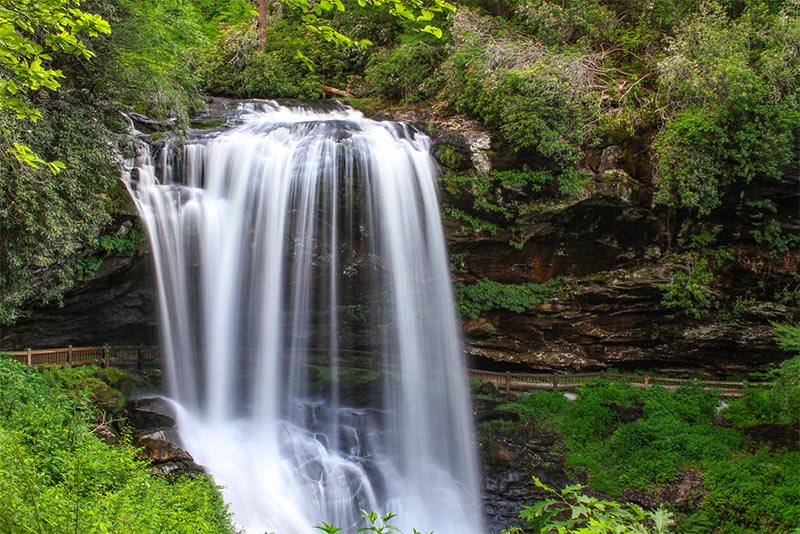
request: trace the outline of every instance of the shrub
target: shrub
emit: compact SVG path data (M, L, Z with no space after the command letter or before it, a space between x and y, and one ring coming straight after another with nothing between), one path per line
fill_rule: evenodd
M550 54L542 43L512 30L508 25L477 15L463 8L454 16L452 29L454 44L449 58L440 69L444 80L443 97L456 110L477 116L490 126L496 127L510 147L518 153L524 152L530 162L545 168L573 167L580 155L579 147L587 136L584 130L591 108L582 106L583 99L589 94L598 74L601 70L599 57L585 51L581 54Z
M757 175L779 177L783 166L792 161L793 131L800 118L797 108L798 77L790 73L798 64L798 54L787 54L783 37L794 43L800 39L797 29L789 31L780 19L796 15L797 7L788 4L778 17L759 17L756 6L737 21L730 20L720 3L702 3L700 12L681 26L665 57L659 64L660 105L667 116L665 127L653 140L653 150L658 160L656 182L659 189L657 198L669 204L695 208L703 215L719 205L722 193L732 186L743 187Z
M0 233L4 236L0 243L0 324L13 323L25 301L44 302L59 301L64 291L72 287L80 274L65 268L70 260L91 249L90 243L111 220L111 210L125 193L117 184L118 171L112 162L113 135L104 120L105 109L100 105L89 105L67 98L48 105L44 116L28 128L15 130L16 139L28 144L48 159L60 159L66 166L55 179L46 169L35 169L11 160L0 161Z
M432 36L426 37L413 36L400 42L398 46L375 51L371 55L364 73L367 86L373 91L388 99L411 103L419 102L434 97L439 88L433 73L443 58L445 51L441 40Z
M191 478L180 477L173 481L151 475L146 464L136 459L136 451L128 444L110 446L100 441L91 431L89 420L93 411L86 395L71 396L55 385L67 384L82 391L97 391L96 383L82 381L94 371L66 369L49 373L46 380L41 373L6 358L0 358L0 491L4 501L0 511L0 531L12 534L27 532L100 532L126 534L144 534L159 532L216 534L234 531L229 515L217 487L206 477Z
M560 279L554 278L542 283L505 284L485 279L480 280L472 284L456 283L455 290L458 310L462 317L474 319L485 311L502 309L518 313L524 313L564 293L568 287Z
M672 278L672 282L664 286L661 304L667 308L676 309L694 318L700 318L707 314L709 310L716 302L716 297L709 288L709 284L713 279L713 275L708 268L708 259L700 258L695 261L694 256L690 256L689 264L685 270L673 271L669 273Z
M704 481L708 491L702 503L700 513L708 518L718 531L736 533L793 532L800 524L800 479L796 476L800 469L800 452L790 452L775 454L763 449L754 454L742 456L732 461L721 461L711 464L705 472Z
M519 516L527 522L526 527L534 532L587 533L610 534L624 532L635 532L647 534L662 534L670 531L674 521L671 513L662 508L648 512L634 504L628 503L622 504L581 493L584 487L578 484L568 486L558 491L541 482L537 477L533 477L535 485L547 493L547 498L535 504L523 507ZM522 529L513 526L509 531L503 531L503 534L522 534Z

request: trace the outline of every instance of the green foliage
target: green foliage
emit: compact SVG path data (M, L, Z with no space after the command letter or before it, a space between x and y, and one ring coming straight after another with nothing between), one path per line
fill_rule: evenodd
M64 168L62 162L45 160L25 144L15 142L12 125L6 125L6 121L29 119L35 122L43 115L40 110L33 106L29 97L30 93L47 90L56 91L61 85L60 79L64 78L63 72L53 64L54 56L59 55L73 56L87 60L95 56L94 52L84 43L83 39L111 32L108 23L99 16L80 11L80 0L1 0L0 5L0 115L5 123L0 127L1 149L15 158L17 162L36 168L44 167L54 175Z
M119 533L147 534L152 532L199 533L217 534L234 531L218 490L207 478L179 478L173 482L150 474L146 465L136 459L136 452L130 445L108 446L91 433L88 391L96 390L96 384L91 382L85 387L79 386L91 370L64 370L45 378L38 372L3 357L0 361L0 489L4 502L0 512L0 530L12 534L28 532ZM61 382L77 387L81 393L74 397L60 389Z
M398 46L374 51L371 55L364 73L366 85L374 92L387 99L410 103L420 102L434 97L439 88L433 75L436 68L443 60L445 52L441 40L429 38L427 39L416 36L409 36L402 40Z
M487 231L494 236L502 227L512 231L511 247L520 248L524 245L520 231L522 226L519 222L520 218L536 210L543 199L561 194L575 193L582 189L586 180L585 174L573 169L565 169L559 173L541 170L535 171L493 170L488 174L466 175L455 175L449 174L444 177L444 186L452 196L466 197L471 203L468 209L462 209L453 205L445 205L444 210L446 214L462 222L463 226L459 230L462 234L478 231Z
M531 421L536 425L537 431L544 432L557 432L565 423L563 418L567 410L568 401L564 395L558 392L537 392L521 396L517 401L500 405L496 410L501 411L516 413L524 420Z
M659 488L676 480L681 471L723 457L742 445L743 441L736 431L712 425L716 411L717 397L712 393L689 386L673 392L657 387L637 389L623 383L598 382L579 388L576 401L562 404L538 404L537 408L543 411L550 407L559 413L544 418L548 425L553 425L563 437L568 448L567 459L572 468L588 468L590 485L594 488L612 495L619 495L624 488L655 492ZM524 416L528 412L523 408L517 412Z
M709 288L709 284L713 279L713 275L708 267L708 260L704 258L695 259L692 255L687 266L684 270L669 272L672 281L664 287L661 303L665 307L678 310L693 318L702 318L716 302L716 297Z
M587 109L581 103L592 77L581 56L568 54L552 55L547 53L540 44L512 31L504 24L484 18L462 9L453 21L454 46L449 59L441 66L441 74L445 81L443 96L455 110L477 116L490 126L496 127L510 147L517 152L525 152L527 158L543 167L572 168L580 156L579 146L585 139L584 127L587 122Z
M666 56L660 63L660 98L668 117L665 127L654 139L653 148L658 160L657 184L659 188L659 199L669 204L693 207L703 215L719 205L722 192L732 185L744 186L759 174L771 177L780 177L781 168L792 159L793 130L800 119L797 96L800 85L791 73L800 60L798 53L786 54L784 39L798 41L797 27L788 31L781 19L797 15L797 6L786 6L779 16L769 17L756 5L737 21L731 21L720 4L705 1L698 15L682 25Z
M518 313L524 313L530 311L536 307L564 294L568 290L568 286L560 279L554 278L542 283L505 284L486 279L482 279L472 284L456 283L455 290L458 310L462 317L473 319L490 310L506 310Z
M131 378L129 374L117 368L103 368L95 366L67 367L57 366L41 370L44 383L53 390L62 392L78 401L78 407L88 417L94 419L106 412L110 417L120 412L123 408L125 399L123 391L128 389Z
M532 505L523 507L519 516L527 522L526 527L536 532L556 532L560 534L619 533L637 533L660 534L669 532L674 522L672 514L662 507L652 511L647 511L631 503L624 504L583 494L584 487L580 484L570 485L559 491L545 484L538 477L533 477L535 485L547 493L549 497Z
M766 417L758 421L745 421L746 425L777 421L767 413L781 409L763 388L750 388L745 399L731 400L722 413L725 421L735 426L717 425L718 396L697 387L685 387L673 392L657 387L638 389L624 383L600 381L579 388L576 401L565 402L562 396L544 392L531 393L501 408L519 414L522 423L537 428L542 421L541 430L560 434L566 444L568 464L587 473L591 488L613 496L621 495L623 490L641 492L657 497L666 486L677 482L682 471L695 470L702 472L704 497L694 511L681 517L679 532L726 532L737 533L788 532L800 525L800 480L796 476L800 454L796 450L772 452L765 448L751 453L749 439L739 428L741 421L730 416L746 402L751 408L761 401L767 403L755 409ZM534 532L595 532L586 525L569 524L576 519L588 520L591 511L584 509L589 500L580 496L581 486L570 486L561 491L547 490L550 497L524 509L524 515ZM618 532L636 532L637 527L627 526ZM655 516L644 524L654 526ZM794 407L794 418L800 411Z
M321 94L321 83L318 77L310 73L304 63L295 57L302 47L302 43L293 38L292 33L297 29L287 22L279 22L273 26L266 42L258 43L256 31L252 24L242 24L230 27L225 30L217 47L210 50L205 60L202 73L205 87L214 94L241 97L277 98L281 97L318 98Z
M800 452L771 453L765 448L754 454L745 454L731 460L714 462L704 473L704 483L708 491L703 500L699 514L712 524L717 532L743 533L754 534L766 532L794 532L800 525L800 479L796 476L800 469Z
M744 397L731 401L724 414L726 420L740 427L762 424L774 424L791 425L800 418L800 326L791 324L774 324L775 338L779 346L793 356L783 362L775 369L765 375L771 381L767 387L759 386L748 388ZM800 445L800 435L797 441Z
M346 8L344 0L323 0L319 2L312 0L280 0L283 4L299 13L306 30L321 37L326 42L341 46L350 47L355 46L363 48L372 44L368 39L355 40L334 28L326 15L330 13L344 12ZM362 8L368 6L387 11L392 15L416 26L420 32L428 33L438 38L442 38L442 30L437 26L430 24L438 13L455 12L455 6L446 0L357 0L358 6Z
M176 119L183 125L187 125L189 114L201 107L199 69L202 52L210 46L215 27L205 24L200 8L194 3L181 0L111 0L98 3L97 7L112 25L113 33L98 43L98 59L88 66L80 81L92 88L97 98L106 99L120 105L129 106L142 113L161 119Z
M788 253L797 249L798 244L800 244L800 235L790 233L788 234L783 233L780 223L773 219L765 223L756 225L756 228L750 231L756 243L766 247L765 256L770 260L777 260L783 257Z
M377 513L373 511L368 512L365 510L361 510L362 514L362 518L368 522L367 526L358 528L357 532L371 532L375 534L388 534L393 533L402 534L400 530L395 526L391 524L391 520L396 517L396 514L389 512L381 516ZM319 524L313 527L327 534L339 534L343 529L325 522ZM414 528L413 528L413 534L423 534Z
M775 333L775 337L778 344L782 350L792 353L796 356L800 356L800 325L794 324L774 324ZM800 379L800 375L793 378L796 379Z
M0 323L7 324L15 320L23 303L32 300L40 302L58 301L64 291L72 287L80 273L68 265L74 258L90 256L100 232L111 220L110 212L124 193L117 184L118 171L113 163L109 147L113 136L101 119L103 110L65 99L47 106L48 113L28 128L15 130L16 137L46 158L63 161L66 167L55 180L45 169L35 169L12 160L0 161L0 234L4 235L0 243Z

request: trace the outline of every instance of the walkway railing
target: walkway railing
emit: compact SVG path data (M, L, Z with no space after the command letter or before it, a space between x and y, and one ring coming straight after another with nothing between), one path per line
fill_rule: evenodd
M485 371L473 369L468 369L469 378L491 383L507 393L514 391L547 390L574 391L578 387L597 379L607 379L623 381L640 388L659 386L673 390L685 385L693 384L703 388L715 390L723 397L742 397L747 386L746 382L713 381L659 377L646 375L599 372L565 374L547 373L535 374ZM27 349L23 351L0 351L29 366L49 366L64 365L69 366L92 365L123 367L151 367L160 365L161 356L159 347L147 346L107 346L53 348L51 349ZM343 364L352 359L353 366L359 366L355 359L366 357L374 357L376 353L361 351L339 351L344 358Z
M643 388L654 386L660 386L670 390L675 390L686 385L695 385L707 390L713 390L723 397L742 397L747 386L747 382L712 381L704 380L660 377L646 375L599 372L564 374L531 374L503 372L496 372L468 369L470 379L479 379L483 382L489 382L507 393L512 391L541 390L550 390L573 391L582 385L598 379L604 379L624 381L630 384L634 387Z
M155 366L160 363L160 352L159 347L141 346L103 346L75 347L71 346L64 348L42 349L27 349L23 351L0 351L0 353L5 354L29 366L55 366L59 365L70 366L93 365L125 367L136 367Z

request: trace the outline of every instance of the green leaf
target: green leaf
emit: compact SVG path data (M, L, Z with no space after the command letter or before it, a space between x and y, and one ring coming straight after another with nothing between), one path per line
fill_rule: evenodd
M438 27L429 25L427 25L420 31L424 32L429 33L433 35L438 38L441 38L443 34L442 30Z

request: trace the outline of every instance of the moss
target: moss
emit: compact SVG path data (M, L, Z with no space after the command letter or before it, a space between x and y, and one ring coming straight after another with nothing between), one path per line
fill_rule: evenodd
M435 150L435 157L440 164L447 169L453 170L455 171L468 169L471 165L471 162L463 150L459 150L453 146L445 143L440 143Z
M213 119L207 119L191 120L191 126L196 129L205 130L212 130L217 128L225 124L226 119L220 118Z

